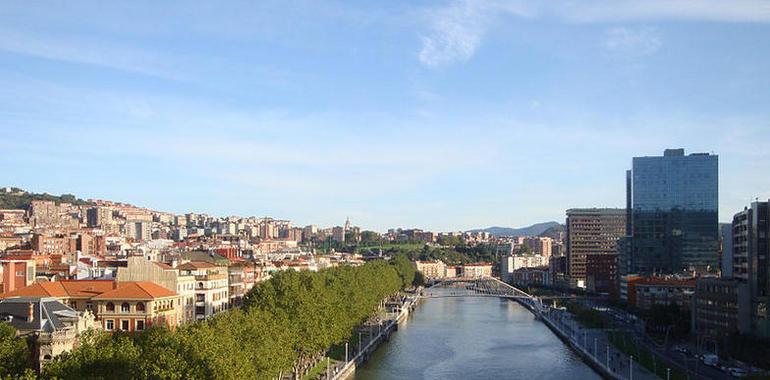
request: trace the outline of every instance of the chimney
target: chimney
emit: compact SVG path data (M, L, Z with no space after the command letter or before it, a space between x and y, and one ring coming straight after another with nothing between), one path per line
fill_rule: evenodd
M34 303L30 302L28 305L28 310L27 321L30 322L34 321Z

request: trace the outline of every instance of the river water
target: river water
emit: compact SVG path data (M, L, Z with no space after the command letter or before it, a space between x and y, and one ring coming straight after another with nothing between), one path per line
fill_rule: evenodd
M600 379L598 375L582 361L542 323L535 320L531 313L516 302L496 298L468 297L426 299L420 304L407 322L401 324L390 340L378 348L367 363L357 370L355 380L409 379L582 379Z

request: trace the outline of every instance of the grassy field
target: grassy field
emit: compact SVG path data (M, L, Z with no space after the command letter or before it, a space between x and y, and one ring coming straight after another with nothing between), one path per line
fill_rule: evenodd
M324 358L316 364L308 373L308 374L302 377L302 380L311 380L316 379L320 375L326 371L327 362L326 358Z
M610 332L609 335L612 345L627 355L633 355L635 362L641 365L648 370L655 373L659 378L666 379L667 373L665 363L656 362L654 355L648 350L636 344L634 337L627 333L615 332ZM671 368L671 379L676 380L686 380L687 377L685 373L675 368Z

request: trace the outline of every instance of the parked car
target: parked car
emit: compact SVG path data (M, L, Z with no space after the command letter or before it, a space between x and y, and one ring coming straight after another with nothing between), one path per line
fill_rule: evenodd
M718 356L714 354L705 354L701 356L701 361L706 365L714 367L717 367L719 360Z
M741 378L747 376L747 371L741 368L733 367L728 369L730 375L737 378Z

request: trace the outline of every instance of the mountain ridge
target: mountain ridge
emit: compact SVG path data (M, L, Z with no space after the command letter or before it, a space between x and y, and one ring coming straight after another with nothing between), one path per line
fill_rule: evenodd
M553 221L545 222L533 224L532 225L518 228L503 227L497 226L469 230L466 232L487 232L495 236L510 236L514 237L521 236L537 236L549 229L560 225L560 223Z

